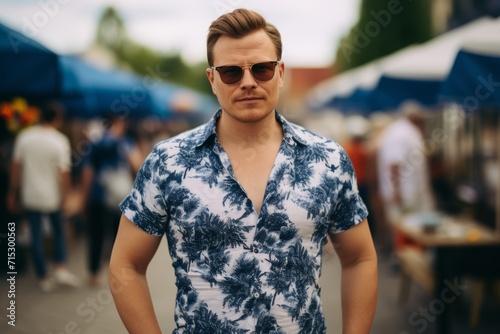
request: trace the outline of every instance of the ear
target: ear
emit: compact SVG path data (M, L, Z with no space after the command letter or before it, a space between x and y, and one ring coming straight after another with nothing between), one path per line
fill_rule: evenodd
M278 65L279 84L279 88L282 88L284 84L285 69L285 65L283 61L279 61L281 62Z
M214 95L217 95L216 92L214 85L214 72L212 68L207 68L206 70L206 74L209 81L211 85Z

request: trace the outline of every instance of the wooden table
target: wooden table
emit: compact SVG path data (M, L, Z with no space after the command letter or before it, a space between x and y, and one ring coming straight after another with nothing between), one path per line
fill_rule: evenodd
M426 232L421 222L421 215L407 215L390 223L394 228L425 247L435 249L434 256L433 270L435 282L434 289L434 298L440 302L445 298L450 298L450 292L459 293L461 288L458 282L459 277L468 276L487 279L493 278L500 279L500 236L490 229L469 219L444 216L439 217L439 224L434 232ZM450 307L446 305L436 316L437 332L441 334L451 333L449 326Z

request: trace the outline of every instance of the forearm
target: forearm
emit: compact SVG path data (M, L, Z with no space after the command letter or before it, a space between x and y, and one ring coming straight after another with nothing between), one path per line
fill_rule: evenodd
M343 269L342 272L342 281L341 285L342 295L342 306L343 334L369 334L374 316L376 307L378 283L377 266L376 256L372 258L364 259Z
M122 321L130 334L149 333L156 334L161 332L155 313L145 273L139 272L131 267L113 264L110 266L109 285L118 312Z

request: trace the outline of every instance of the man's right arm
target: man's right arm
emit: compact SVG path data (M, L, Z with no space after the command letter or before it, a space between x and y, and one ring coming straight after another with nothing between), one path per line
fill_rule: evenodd
M118 232L111 257L109 272L109 286L113 296L117 310L123 322L129 333L148 333L155 334L161 332L154 310L146 277L146 271L150 262L157 250L162 238L151 235L145 232L132 223L128 218L122 215Z

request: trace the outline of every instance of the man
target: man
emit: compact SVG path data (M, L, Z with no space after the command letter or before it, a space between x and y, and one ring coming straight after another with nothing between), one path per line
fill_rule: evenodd
M378 156L379 189L384 205L386 219L393 220L405 213L416 212L429 212L435 208L428 169L428 160L425 154L423 134L425 122L429 115L420 105L410 100L402 106L400 116L382 134ZM398 249L410 243L403 235L397 234L393 236L389 233L387 237L394 238L392 246L389 240L384 241L389 251Z
M68 138L57 130L62 124L62 111L57 103L47 103L41 107L41 115L40 124L29 128L20 133L16 139L10 171L10 185L7 197L8 207L13 213L19 210L19 198L30 226L31 238L31 246L36 275L42 290L49 291L54 287L54 282L47 274L44 250L43 219L47 217L51 224L51 229L54 246L54 261L56 265L54 276L57 283L74 286L79 284L78 279L66 269L66 239L62 214L62 210L70 185L70 148Z
M121 214L118 205L131 189L134 176L138 171L143 160L138 148L126 135L127 125L124 119L115 113L110 113L104 117L106 130L101 137L93 144L91 152L86 158L83 170L82 187L85 204L81 206L88 211L88 268L90 273L89 282L90 286L99 286L99 271L101 266L103 250L106 238L106 232L110 230L111 238L114 242Z
M366 220L367 212L357 193L352 166L346 154L336 143L320 137L286 121L275 109L284 78L284 64L281 60L281 41L279 32L256 12L240 9L217 18L210 27L207 40L208 63L207 76L222 108L208 124L158 144L142 166L132 192L121 204L123 214L110 265L110 285L119 314L130 333L161 333L154 313L145 274L146 269L160 242L160 235L166 234L177 279L176 309L175 318L178 327L173 333L326 333L318 286L323 248L329 234L336 246L342 265L342 294L344 333L368 333L375 310L377 283L376 256Z

